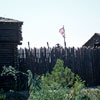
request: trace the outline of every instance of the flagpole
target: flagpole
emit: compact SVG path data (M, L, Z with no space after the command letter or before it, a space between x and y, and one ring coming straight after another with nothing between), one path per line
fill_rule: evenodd
M64 38L64 46L66 49L66 44L65 35Z
M63 24L64 34L64 46L66 49L66 41L65 39L66 35L65 37L65 31L64 26Z

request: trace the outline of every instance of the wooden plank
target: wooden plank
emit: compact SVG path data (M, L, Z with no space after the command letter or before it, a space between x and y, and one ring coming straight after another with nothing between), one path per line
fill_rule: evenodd
M13 23L1 23L0 21L0 29L21 29L21 25L23 24Z

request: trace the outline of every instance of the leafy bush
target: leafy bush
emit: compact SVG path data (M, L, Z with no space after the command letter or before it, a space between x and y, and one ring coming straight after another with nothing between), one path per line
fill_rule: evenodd
M76 79L76 77L74 73L72 72L70 68L66 67L64 69L64 62L62 60L58 59L56 62L56 63L50 75L48 72L47 74L44 78L44 79L46 82L46 84L51 85L53 81L59 84L64 87L66 86L67 87L72 87L73 86Z
M28 76L29 95L29 96L28 100L100 100L100 87L97 88L99 89L89 89L85 87L84 81L82 81L80 77L77 75L76 75L67 67L64 68L64 64L63 61L58 59L55 66L54 67L51 73L52 74L47 73L46 76L41 76L35 75L33 79L33 77L32 73L29 69L28 72L27 70L28 74L21 72L17 71L13 68L11 67L7 67L9 68L4 67L4 70L2 74L0 75L10 75L14 76L14 77L16 81L17 77L16 74L18 73L22 73L24 75ZM0 94L0 100L5 100L6 96L1 93ZM22 100L22 96L18 96L17 94L19 100L20 97ZM13 98L15 97L10 96Z
M33 92L35 93L31 94L28 100L65 100L66 94L66 89L62 87L58 84L54 82L51 86L48 86L44 84L46 83L43 84L42 82L41 87L43 89Z
M86 91L85 92L85 94L87 94L89 98L90 96L90 100L100 100L100 89L98 88L94 88L96 89L92 88L88 89L87 87L87 89L82 92Z
M40 76L39 78L36 74L33 79L33 75L31 71L30 70L26 71L28 72L28 81L29 93L34 93L36 91L40 90L40 86L41 82Z
M24 80L23 85L21 81L19 81L19 78L20 74L25 75L23 76L27 77L29 75L25 73L17 70L16 71L15 67L9 66L4 66L2 67L3 69L1 74L0 72L0 76L5 76L12 77L13 80L14 78L12 85L11 84L12 88L12 89L16 90L14 91L18 90L22 90L27 88L27 82L25 81ZM28 78L26 78L26 79L27 79ZM21 89L19 89L19 88L20 88Z
M10 66L9 67L3 66L3 70L1 74L1 76L6 76L4 75L9 76L10 75L14 77L15 80L17 80L17 78L16 74L18 73L16 69L14 67Z
M31 71L27 71L29 72L29 83L28 81L30 88L30 95L28 100L79 100L75 98L79 98L78 94L79 95L80 94L80 98L85 97L83 96L85 95L81 96L82 94L79 93L82 93L77 91L80 91L85 86L84 83L78 75L75 76L75 75L70 69L66 67L67 68L64 68L64 64L63 61L58 59L55 66L54 67L52 72L51 73L50 75L48 72L46 76L42 76L41 78L41 82L40 83L42 84L39 84L40 88L41 89L37 89L37 87L35 87L34 82L36 81L32 81L35 79L32 78L32 74ZM68 88L68 87L72 87L73 88Z
M74 86L71 88L69 90L67 94L67 100L90 100L90 98L87 94L82 91L82 90L86 88L85 87L84 83L79 81L75 81Z

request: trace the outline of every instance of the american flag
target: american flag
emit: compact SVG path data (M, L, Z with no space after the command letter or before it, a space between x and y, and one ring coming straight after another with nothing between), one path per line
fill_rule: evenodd
M59 31L64 38L65 38L65 32L64 25L63 27L59 29Z

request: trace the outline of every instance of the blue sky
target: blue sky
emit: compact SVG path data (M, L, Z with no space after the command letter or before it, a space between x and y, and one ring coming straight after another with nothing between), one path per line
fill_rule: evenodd
M0 0L0 16L3 17L11 18L19 20L24 22L23 26L22 27L23 43L22 47L27 47L27 43L29 40L31 47L43 47L48 45L45 43L49 42L50 47L55 46L56 43L60 43L63 47L63 38L59 32L59 30L64 24L65 28L66 36L66 41L67 47L72 47L72 46L76 47L80 47L95 33L100 33L100 0Z

